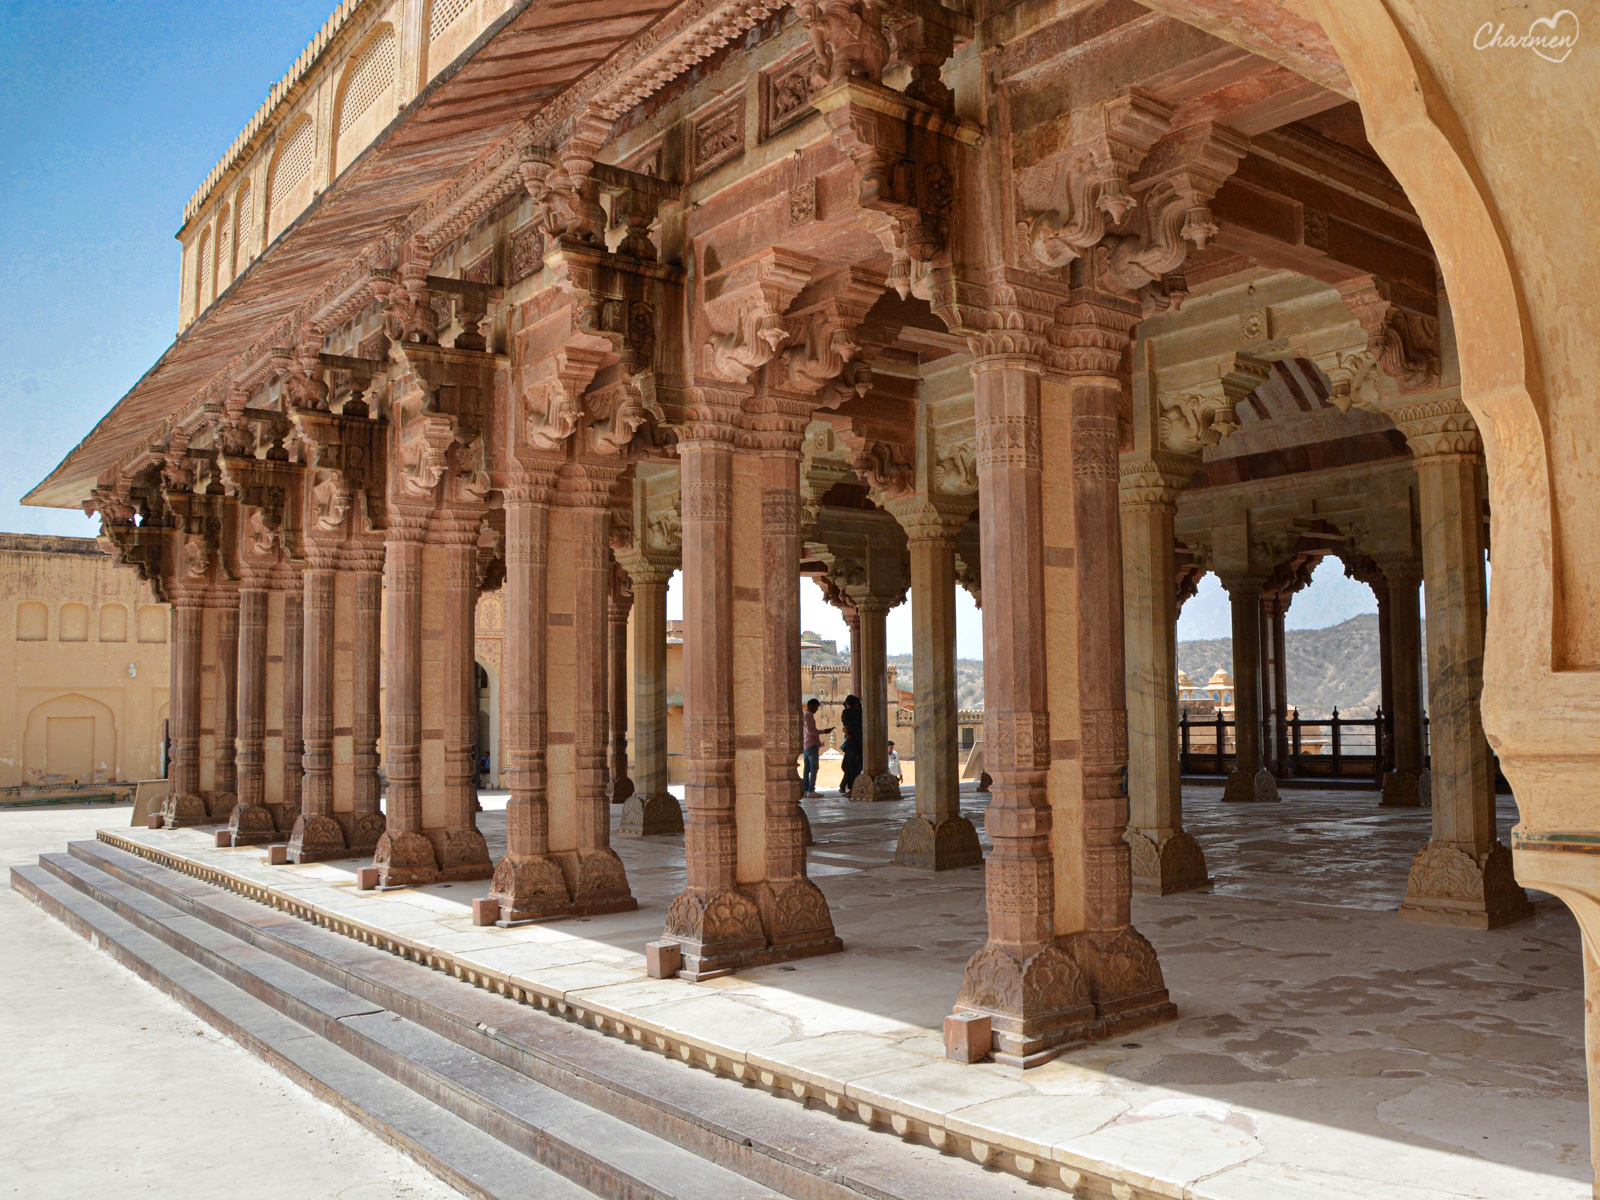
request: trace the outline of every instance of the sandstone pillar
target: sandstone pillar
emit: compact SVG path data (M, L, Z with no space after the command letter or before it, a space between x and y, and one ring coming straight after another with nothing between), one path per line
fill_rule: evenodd
M738 871L733 694L732 429L707 422L680 444L684 597L684 749L687 767L685 844L686 888L672 902L664 929L684 947L684 971L692 978L703 978L735 969L766 949L758 907L737 889Z
M682 810L676 798L668 791L666 709L666 594L673 566L634 552L623 560L632 582L634 642L634 713L635 793L626 800L619 829L624 833L645 836L682 834L684 827Z
M1263 633L1265 651L1263 661L1263 691L1267 697L1265 708L1264 735L1266 739L1263 755L1272 774L1281 778L1287 774L1288 746L1286 679L1286 640L1285 617L1291 601L1290 594L1279 592L1262 597Z
M1261 755L1260 658L1260 581L1252 577L1235 577L1222 580L1231 602L1234 691L1235 765L1226 782L1223 799L1236 802L1277 801L1279 797L1275 779L1263 768Z
M276 834L272 814L265 806L265 747L268 622L269 594L263 580L247 579L239 590L237 774L237 802L228 820L234 846L271 842Z
M1044 438L1052 460L1071 463L1072 528L1071 569L1047 573L1047 586L1066 575L1074 582L1078 776L1081 859L1070 863L1069 876L1081 879L1081 930L1057 930L1057 944L1068 950L1083 973L1100 1030L1135 1028L1175 1016L1154 948L1131 924L1131 853L1124 836L1129 819L1121 545L1119 510L1119 422L1124 384L1116 373L1132 316L1119 307L1102 307L1090 300L1077 307L1075 322L1062 332L1075 351L1070 382L1070 454L1057 458L1060 414L1052 410ZM1069 746L1059 756L1052 739L1053 783L1059 805L1061 785L1071 779ZM1068 913L1075 889L1058 887L1057 915ZM1056 541L1058 526L1046 521L1047 547ZM1065 664L1051 663L1053 675L1066 670Z
M610 733L608 754L610 779L609 791L612 804L623 804L634 794L635 786L628 769L628 657L627 650L629 619L634 600L627 578L619 567L613 574L608 607L609 694L608 699Z
M572 608L574 726L573 819L575 850L569 861L567 881L573 904L593 913L635 908L623 864L609 845L611 800L608 776L608 649L609 593L613 570L610 548L610 491L618 473L615 469L589 467L563 476L559 501L570 509L574 548Z
M851 799L855 801L890 801L900 799L899 779L887 773L887 703L886 614L896 601L892 598L869 595L854 595L857 625L852 629L852 673L859 671L858 693L863 706L863 769L852 788Z
M208 796L208 810L213 821L230 821L238 800L236 745L238 726L238 665L240 618L237 591L231 589L214 596L211 606L216 609L216 672L214 702L215 756L212 793Z
M1366 580L1372 589L1376 600L1378 615L1380 670L1380 703L1386 717L1391 717L1394 710L1392 636L1390 625L1390 600L1387 583L1378 578Z
M899 866L936 871L976 865L984 861L975 826L961 814L959 802L959 732L956 709L955 537L966 516L965 512L942 512L925 500L894 512L908 535L913 613L913 653L916 735L916 810L900 831L893 862Z
M425 508L391 504L386 542L385 572L384 703L385 772L388 780L386 829L373 855L383 887L432 882L439 870L432 843L422 832L422 584L424 543L428 520Z
M1390 635L1392 708L1388 714L1392 727L1394 769L1383 775L1381 807L1416 807L1422 804L1424 717L1421 690L1421 631L1418 589L1421 581L1419 570L1408 564L1385 564L1383 568L1386 581L1386 611Z
M285 834L293 830L301 815L303 738L303 679L304 613L303 590L294 586L283 593L281 715L281 763L282 799L277 821L278 829Z
M496 867L489 897L500 901L500 924L510 925L563 912L571 899L559 864L549 854L546 679L547 675L547 556L550 483L521 477L506 489L505 659L501 695L504 735L502 754L510 794L506 811L507 851Z
M441 650L437 712L442 728L442 824L431 826L424 822L424 834L432 842L441 880L452 881L491 878L493 869L484 838L474 822L477 805L477 766L473 752L477 739L475 648L475 617L478 594L477 547L483 512L477 508L444 506L437 510L428 529L441 557Z
M1160 453L1140 457L1126 456L1121 463L1121 529L1123 556L1126 703L1128 712L1128 763L1129 829L1125 836L1131 855L1132 887L1138 891L1161 895L1202 886L1209 882L1203 850L1182 827L1176 668L1177 599L1174 585L1174 519L1178 494L1191 471L1189 461Z
M1046 1058L1095 1014L1083 973L1055 943L1055 882L1048 784L1050 741L1045 645L1040 420L1040 363L1029 356L995 353L976 357L974 371L986 687L984 743L992 795L985 822L994 848L986 863L988 938L966 966L956 1009L991 1015L998 1061L1022 1066Z
M862 663L863 657L861 638L861 619L859 610L852 604L841 607L841 614L846 625L849 637L850 655L850 693L860 697L863 689Z
M1393 413L1397 425L1408 436L1418 476L1427 613L1429 740L1433 827L1431 840L1419 851L1410 872L1401 918L1490 929L1532 916L1532 906L1514 878L1511 851L1497 840L1494 809L1494 768L1480 715L1486 602L1482 524L1482 445L1470 420L1440 421L1440 407L1467 415L1459 399L1418 401Z
M374 852L386 826L380 806L379 764L377 747L381 723L380 699L382 576L382 548L378 547L356 551L351 564L354 573L351 677L352 695L352 752L353 782L349 840L351 853L364 856Z
M302 712L304 744L301 813L289 839L289 858L296 863L321 861L348 855L344 831L333 815L333 678L335 647L335 552L330 548L310 549L304 575L303 708Z
M165 825L169 828L205 823L209 819L204 799L200 794L199 738L200 734L200 676L202 649L203 611L201 596L184 593L172 597L171 660L169 714L169 733L171 744L169 767L169 790L162 809Z

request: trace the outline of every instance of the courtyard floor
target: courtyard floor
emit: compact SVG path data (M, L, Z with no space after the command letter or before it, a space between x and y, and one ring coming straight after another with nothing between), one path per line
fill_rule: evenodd
M1559 902L1539 895L1535 920L1487 933L1402 922L1396 916L1411 856L1428 834L1428 810L1377 810L1375 793L1286 791L1280 805L1223 807L1218 786L1185 788L1185 823L1205 848L1215 884L1202 892L1134 900L1134 921L1157 947L1180 1019L1117 1042L1084 1048L1027 1073L990 1064L962 1067L943 1060L939 1029L956 993L965 960L984 938L983 875L979 867L932 876L887 865L910 803L864 805L831 798L806 802L816 837L810 871L828 897L846 953L695 984L646 977L641 948L660 934L665 910L685 878L681 841L617 837L639 911L507 930L472 926L469 905L487 883L364 893L353 887L356 862L269 868L262 849L216 850L208 830L154 831L105 826L123 847L179 857L350 933L435 956L436 965L556 1008L617 1034L919 1139L1068 1184L1080 1169L1194 1200L1326 1200L1347 1196L1424 1200L1464 1197L1574 1200L1591 1195L1577 925ZM503 851L504 794L486 794L481 822L494 854ZM1501 838L1516 817L1512 801L1501 798ZM981 823L982 796L967 794L968 814Z

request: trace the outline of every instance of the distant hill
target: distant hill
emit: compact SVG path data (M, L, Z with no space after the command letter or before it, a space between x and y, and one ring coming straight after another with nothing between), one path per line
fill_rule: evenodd
M1377 615L1366 613L1325 629L1288 631L1286 635L1286 679L1289 704L1307 718L1326 718L1337 705L1342 716L1371 716L1381 702L1381 674ZM1196 685L1203 685L1220 666L1232 672L1232 644L1230 638L1178 642L1177 650L1178 665Z

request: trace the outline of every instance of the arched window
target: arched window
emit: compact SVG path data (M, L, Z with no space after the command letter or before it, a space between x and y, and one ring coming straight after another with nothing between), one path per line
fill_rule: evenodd
M395 35L392 26L382 24L350 58L341 82L337 102L334 173L344 169L369 144L394 113L397 56Z
M166 610L160 605L146 605L140 607L138 614L138 641L142 643L162 643L168 641L168 619Z
M127 638L128 617L126 607L120 604L105 604L100 608L99 638L100 642L125 642Z
M206 288L214 269L211 252L212 241L211 230L207 227L201 231L198 244L194 282L194 313L197 318L207 305Z
M256 244L256 223L253 216L251 183L247 178L237 193L235 202L236 242L234 271L242 270L254 256Z
M18 641L44 641L48 635L48 610L43 603L29 601L18 605L17 614L16 637Z
M89 611L87 606L80 603L70 602L62 605L60 611L59 640L65 642L76 642L87 641L88 637Z
M267 193L268 218L267 237L269 242L297 218L310 201L315 147L314 126L309 116L301 115L280 138L268 178Z
M223 292L231 281L233 272L233 259L234 225L230 208L225 202L219 211L216 226L215 272L211 291L213 298Z

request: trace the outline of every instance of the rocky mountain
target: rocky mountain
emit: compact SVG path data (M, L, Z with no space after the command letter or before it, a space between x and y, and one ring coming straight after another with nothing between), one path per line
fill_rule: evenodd
M1286 635L1286 676L1288 700L1305 718L1326 718L1336 705L1344 717L1372 716L1381 701L1381 674L1377 615L1367 613L1321 630L1289 630ZM1232 672L1232 642L1228 638L1179 642L1177 648L1178 665L1196 685L1202 686L1220 666Z

